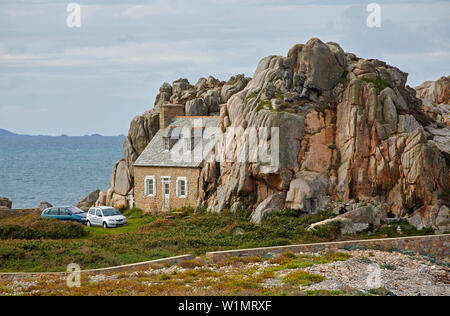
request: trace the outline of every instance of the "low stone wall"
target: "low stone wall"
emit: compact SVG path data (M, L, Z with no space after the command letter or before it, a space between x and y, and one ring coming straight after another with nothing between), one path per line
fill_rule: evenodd
M81 274L96 275L101 274L123 272L145 267L151 267L152 265L159 264L167 263L173 265L175 265L184 260L189 260L193 259L193 256L188 254L174 257L166 258L150 261L138 263L119 266L99 269L84 270L80 271ZM8 281L26 278L29 279L39 279L46 276L57 276L66 277L70 274L67 272L41 272L31 273L20 272L16 273L0 273L0 281Z
M305 252L336 251L340 249L344 249L345 245L352 246L362 246L368 249L381 250L388 251L394 249L404 250L419 253L436 256L438 258L447 258L450 254L450 235L438 235L414 237L397 238L347 241L297 245L274 247L234 250L230 251L210 252L205 255L215 262L232 257L240 257L263 256L267 254L280 254L286 252Z
M33 214L39 214L42 212L38 209L14 209L0 208L0 219L4 218L8 218L19 217L28 215Z

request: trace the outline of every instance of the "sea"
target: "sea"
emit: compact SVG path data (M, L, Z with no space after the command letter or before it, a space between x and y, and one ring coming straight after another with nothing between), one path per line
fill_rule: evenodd
M103 190L109 188L109 179L114 163L123 157L123 149L124 136L107 137L103 136L86 136L80 137L62 136L58 137L44 136L0 136L0 197L6 197L13 202L13 208L36 208L43 201L62 206L74 205L91 192L97 189Z

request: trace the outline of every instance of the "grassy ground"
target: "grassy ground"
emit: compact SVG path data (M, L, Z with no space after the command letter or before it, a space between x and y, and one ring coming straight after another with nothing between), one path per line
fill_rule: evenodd
M235 214L225 211L221 214L201 213L194 214L188 211L181 214L172 214L158 217L144 215L138 210L128 210L123 213L129 218L129 225L121 228L107 230L97 227L85 228L89 234L83 237L72 239L58 239L20 240L16 239L0 240L0 272L9 272L28 271L32 272L51 271L64 271L69 263L78 263L82 269L100 268L144 261L184 254L202 255L209 251L245 248L276 246L292 244L320 242L343 239L339 234L339 227L332 226L321 229L315 232L310 232L305 229L311 224L334 216L331 211L324 211L314 215L307 215L291 210L287 210L273 215L264 220L260 226L249 223L249 212L243 211ZM392 237L403 234L398 233L395 226L385 229L380 233L346 236L345 239ZM408 234L418 234L418 232L408 231ZM22 219L15 219L19 224ZM5 223L0 220L0 227Z

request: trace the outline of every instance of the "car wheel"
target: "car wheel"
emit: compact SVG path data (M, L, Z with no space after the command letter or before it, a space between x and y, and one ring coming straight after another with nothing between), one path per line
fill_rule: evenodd
M103 223L103 228L106 229L108 228L108 226L106 222Z
M87 221L86 225L87 227L91 227L91 225L90 221Z

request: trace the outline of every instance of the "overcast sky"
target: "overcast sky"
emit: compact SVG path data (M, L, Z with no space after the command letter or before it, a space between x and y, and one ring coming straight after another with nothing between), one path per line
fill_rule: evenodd
M212 75L224 81L237 72L252 76L259 60L268 55L285 55L295 43L304 43L312 37L339 43L345 51L355 53L360 57L381 59L409 73L409 85L414 86L450 73L450 1L376 1L382 6L381 28L369 28L366 24L366 5L373 1L340 0L140 0L0 0L0 127L17 133L58 135L62 134L79 135L98 133L105 135L126 134L132 117L151 108L159 88L164 81L171 82L181 77L188 78L194 85L199 77ZM66 24L67 13L66 8L71 1L81 4L81 28L69 28Z

